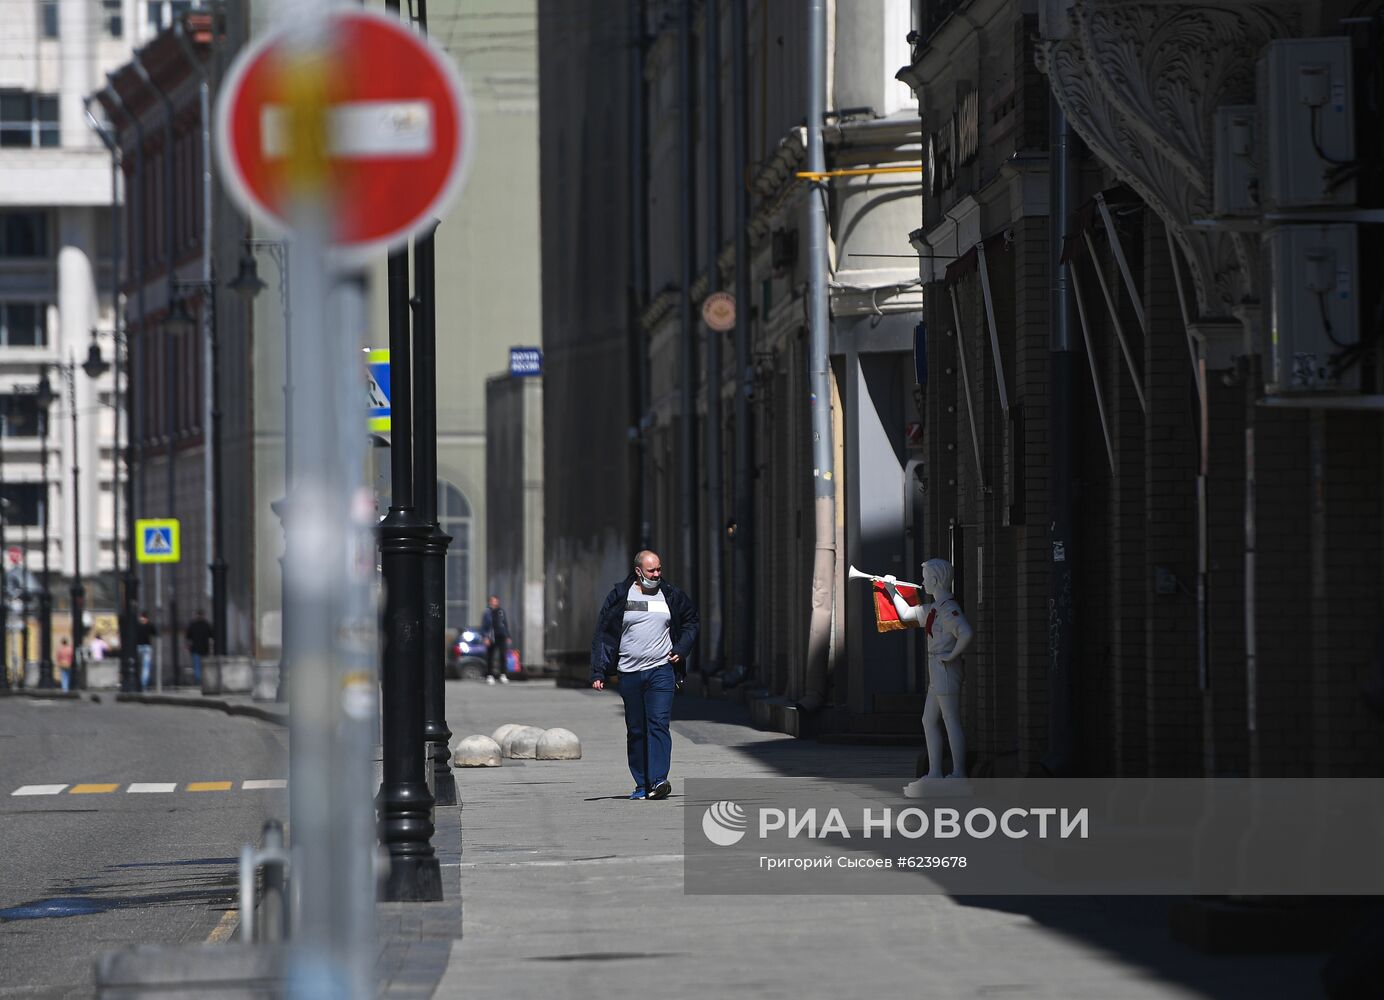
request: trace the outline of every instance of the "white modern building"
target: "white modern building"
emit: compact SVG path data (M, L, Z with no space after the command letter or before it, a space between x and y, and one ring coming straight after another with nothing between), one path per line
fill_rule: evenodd
M39 418L33 391L46 369L57 398L49 411L47 469L52 586L58 609L65 608L70 579L78 569L87 580L88 603L97 629L114 632L112 572L119 538L113 492L115 429L113 368L94 382L81 371L95 328L105 361L114 360L112 283L112 168L110 155L92 126L103 118L89 119L83 98L102 87L106 72L128 61L132 50L195 3L122 0L36 0L6 4L0 43L0 413L4 414L3 497L7 502L5 543L20 554L16 585L25 567L36 577L42 563L42 514L45 498ZM59 635L68 627L61 609L54 623ZM73 465L79 468L79 489L73 490Z

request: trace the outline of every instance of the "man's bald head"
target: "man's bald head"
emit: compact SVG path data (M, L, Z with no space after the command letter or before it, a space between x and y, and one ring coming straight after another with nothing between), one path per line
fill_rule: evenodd
M635 559L635 568L641 584L645 590L652 591L657 589L661 581L662 566L660 557L654 551L646 549L637 553Z

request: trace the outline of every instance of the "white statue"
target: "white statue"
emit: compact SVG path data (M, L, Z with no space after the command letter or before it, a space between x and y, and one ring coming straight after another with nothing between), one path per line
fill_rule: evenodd
M906 796L916 797L937 792L952 794L965 789L965 741L961 718L960 698L963 679L963 654L973 640L973 631L952 592L953 566L946 560L935 557L922 565L922 588L933 597L933 602L910 606L897 591L895 576L883 577L883 585L902 621L917 620L926 632L928 648L928 687L922 719L928 756L928 773L903 789ZM942 779L942 736L939 722L944 722L953 762L953 772L945 777L952 787L946 788L937 784Z

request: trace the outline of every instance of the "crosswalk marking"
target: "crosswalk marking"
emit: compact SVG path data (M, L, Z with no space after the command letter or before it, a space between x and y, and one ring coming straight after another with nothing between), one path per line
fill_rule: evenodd
M179 792L227 792L238 788L242 790L281 790L287 788L287 778L271 779L217 780L180 783L176 782L132 782L125 785L118 783L63 783L23 785L13 790L10 796L49 796L61 794L109 794L123 789L126 794L165 794Z

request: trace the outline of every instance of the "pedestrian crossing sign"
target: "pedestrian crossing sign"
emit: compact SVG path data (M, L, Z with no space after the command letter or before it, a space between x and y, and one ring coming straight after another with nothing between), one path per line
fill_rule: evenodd
M368 390L368 430L377 433L389 433L391 429L390 380L390 351L386 349L372 349L367 352Z
M180 561L180 525L178 519L140 519L136 521L137 557L138 563L176 563Z

